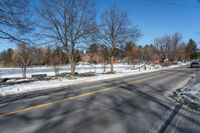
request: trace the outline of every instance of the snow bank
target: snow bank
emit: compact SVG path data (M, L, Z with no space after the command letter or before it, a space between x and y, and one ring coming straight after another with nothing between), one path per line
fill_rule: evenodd
M126 66L120 65L115 65L115 71L118 73L114 74L97 74L96 76L90 77L79 78L71 80L65 79L64 78L55 80L42 81L38 81L27 83L18 84L7 86L0 86L0 96L4 96L8 95L24 93L32 91L35 91L48 89L62 87L70 85L78 84L82 83L91 82L102 80L109 79L126 76L135 74L152 72L155 71L172 68L179 67L179 65L174 65L169 67L163 68L159 65L152 66L147 64L146 69L143 66L140 70L138 69L132 70L133 66L130 67L129 65L124 65ZM83 66L80 67L80 69L82 69L84 70L79 72L85 72L85 71ZM100 70L97 69L99 72L101 69ZM97 65L96 67L98 67ZM138 65L137 67L139 67Z
M183 103L189 105L189 107L200 110L200 72L198 72L196 76L192 78L184 88L180 89L175 92L175 100L178 102Z

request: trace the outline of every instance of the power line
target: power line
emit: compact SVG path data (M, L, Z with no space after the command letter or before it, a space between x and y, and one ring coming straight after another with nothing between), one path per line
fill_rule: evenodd
M156 3L165 5L176 6L190 8L200 8L200 6L188 5L179 3L169 2L157 0L144 0L146 1Z

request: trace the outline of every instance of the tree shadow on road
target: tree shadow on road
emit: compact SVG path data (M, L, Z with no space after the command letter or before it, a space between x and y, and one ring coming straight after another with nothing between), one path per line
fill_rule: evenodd
M153 85L146 83L142 85L137 85L133 84L123 81L120 82L109 82L113 86L121 84L121 86L108 92L92 95L78 99L69 101L56 103L49 106L17 114L3 118L4 121L11 119L15 122L16 126L18 125L25 124L22 126L27 127L39 123L39 124L34 130L29 132L41 133L45 132L49 133L54 132L80 132L84 133L93 132L97 133L106 132L115 132L113 133L121 132L125 133L142 132L148 132L152 130L155 130L160 133L165 131L169 125L175 127L175 124L171 123L179 111L181 107L174 104L175 108L172 107L171 101L168 101L163 94L168 89L161 85ZM200 126L199 121L192 120L189 116L183 115L184 118ZM55 98L51 97L47 99L40 99L44 102ZM68 92L63 96L62 94L60 98L69 97ZM177 131L184 131L185 127L183 128L178 128ZM157 122L160 122L161 126L155 127ZM33 105L33 103L29 103L27 106ZM168 113L167 117L165 116L167 111ZM188 130L193 130L188 127ZM107 87L111 87L108 84Z

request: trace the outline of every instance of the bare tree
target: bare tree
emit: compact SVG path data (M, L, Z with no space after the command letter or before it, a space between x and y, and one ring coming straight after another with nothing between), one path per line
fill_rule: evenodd
M41 26L45 31L46 33L48 33L44 35L50 39L50 40L62 45L64 48L68 57L71 69L71 74L75 74L76 59L75 54L76 56L76 49L78 46L82 46L87 42L89 37L96 31L95 20L95 15L94 4L93 0L41 0L41 6L39 9L39 13L42 18L44 22Z
M30 25L31 23L30 19L28 18L29 14L29 0L1 0L0 3L0 39L4 39L13 41L22 42L28 39L26 38L22 38L22 35L26 35L24 34L27 33L32 29Z
M116 49L116 48L120 48L120 46L128 42L133 41L133 42L137 40L140 35L141 35L138 29L134 26L132 24L128 16L127 12L123 11L121 11L117 8L115 7L113 7L108 10L104 12L101 16L101 22L100 24L98 37L99 37L100 44L104 44L109 50L110 64L111 64L110 68L110 72L113 73L114 73L113 65L114 61L114 57Z
M169 54L170 49L171 37L167 35L166 35L162 37L160 37L155 39L154 43L155 47L159 50L161 58L168 59L169 57L170 52Z
M159 50L160 54L161 57L165 59L168 59L172 61L176 61L177 60L176 58L176 54L178 45L180 45L181 41L181 35L178 33L173 34L175 35L166 35L162 37L156 38L154 42L155 47Z
M22 69L22 74L23 78L26 78L27 68L27 67L31 61L32 57L32 49L28 46L30 45L24 44L18 44L17 47L16 52L16 56L15 60L17 61L18 65L20 65Z
M186 60L187 55L186 54L186 44L183 43L183 44L178 45L176 52L176 56L177 60L182 61Z
M55 76L57 76L55 77L59 76L60 60L59 55L59 53L54 52L52 55L51 59L51 63L54 67Z
M171 56L172 54L172 60L175 61L177 60L176 54L177 52L178 44L179 46L181 42L180 42L182 38L180 34L178 33L174 33L176 34L172 35L171 40L172 38L171 42L172 40L171 48L173 49L171 50L172 52Z
M109 50L106 46L105 48L105 45L100 45L100 57L102 58L103 72L106 72L106 65L109 59L108 60L109 56Z
M143 59L148 62L150 61L151 62L157 62L155 61L159 60L158 50L152 45L147 45L144 47L143 54Z
M92 63L96 64L98 62L95 61L95 57L99 55L100 50L98 49L100 49L98 44L94 43L92 44L91 44L88 50L88 52L90 59L90 63Z
M126 58L129 60L129 64L133 65L133 69L135 69L135 64L139 62L141 60L142 56L142 52L138 47L137 45L132 43L133 42L128 42L130 43L127 43L124 49L124 53Z

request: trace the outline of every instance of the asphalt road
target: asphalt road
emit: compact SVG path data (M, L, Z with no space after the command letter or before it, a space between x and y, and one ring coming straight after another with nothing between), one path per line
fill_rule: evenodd
M3 133L135 133L159 133L166 132L173 133L171 132L200 133L200 117L199 112L191 110L184 106L176 104L169 98L169 95L176 89L181 87L196 73L197 69L192 69L184 67L145 74L136 75L110 80L84 84L46 91L35 92L19 95L4 97L0 97L0 132Z

